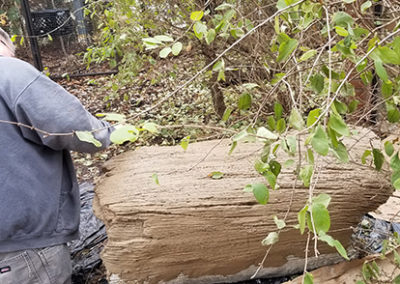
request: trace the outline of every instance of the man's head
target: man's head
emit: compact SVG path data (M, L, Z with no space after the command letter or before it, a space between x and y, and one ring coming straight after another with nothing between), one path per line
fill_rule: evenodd
M15 48L8 34L1 28L0 29L0 55L9 57L13 57L15 52Z

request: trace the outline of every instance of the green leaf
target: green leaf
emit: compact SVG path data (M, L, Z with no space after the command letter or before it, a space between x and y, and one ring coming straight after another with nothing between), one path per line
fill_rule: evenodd
M171 53L172 49L170 47L166 47L162 49L159 53L160 58L167 58L170 53Z
M307 149L306 157L307 161L311 164L314 164L315 158L314 160L314 155L312 149Z
M308 115L307 120L307 127L311 127L317 120L321 114L321 109L317 108L318 109L311 110Z
M182 43L181 42L177 42L173 44L172 49L172 54L175 56L179 55L183 47Z
M300 233L303 234L305 229L306 221L306 216L308 212L308 206L305 206L298 214L298 220L300 229Z
M367 1L363 3L360 8L362 14L364 14L366 10L370 8L372 6L372 2L371 1Z
M350 132L346 124L340 115L332 114L331 115L329 119L328 126L332 129L337 133L344 136L350 136Z
M232 140L236 142L245 140L249 135L249 132L248 134L247 129L245 129L236 134L232 137Z
M396 276L393 281L393 284L400 284L400 274Z
M400 190L400 178L397 179L392 183L394 188L397 190Z
M322 193L317 196L312 198L312 203L315 204L320 204L326 207L326 209L329 205L331 200L331 198L328 194Z
M260 160L257 160L255 163L255 168L258 173L262 174L266 172L270 168L269 164L265 163Z
M376 276L375 273L370 265L366 262L365 261L362 267L362 274L364 279L368 281L375 277Z
M293 108L290 115L289 120L289 125L294 128L298 130L300 130L304 129L304 122L302 117L298 110L295 108Z
M231 29L231 34L235 39L240 38L245 34L243 30L239 28L234 28L236 29Z
M257 131L257 134L256 134L258 138L263 138L271 140L275 140L279 137L278 136L270 131L264 127L259 127Z
M155 172L152 176L152 178L157 185L160 185L158 176Z
M221 80L225 81L225 74L224 70L220 70L218 73L218 76L217 81L221 81Z
M348 14L344 12L338 12L333 15L333 21L334 25L340 26L346 28L353 25L354 21L352 17Z
M252 184L253 192L254 195L256 199L260 204L264 205L268 203L269 197L269 191L265 184L259 183L256 184Z
M209 175L212 179L222 179L224 175L224 173L217 171L213 172Z
M374 160L375 167L377 171L381 170L384 163L384 155L382 153L379 149L374 148L372 152Z
M158 35L154 37L155 39L160 41L163 42L173 42L173 38L169 36L163 35Z
M93 135L93 133L89 131L75 131L75 133L78 139L81 141L93 144L94 145L97 147L101 147L102 145L102 143L96 139L95 138Z
M249 90L259 87L259 85L254 83L244 83L246 84L242 84L241 86L247 89L251 89Z
M206 40L206 42L208 45L212 43L214 40L216 36L216 31L213 29L212 29L208 30L208 31L205 38Z
M313 281L313 276L312 274L307 272L304 277L304 284L311 284L315 283Z
M400 163L399 154L398 151L395 155L394 154L390 160L390 167L395 171L400 171Z
M388 81L382 83L382 87L381 90L382 94L385 99L389 99L393 94L393 81L392 83L389 79Z
M279 133L283 133L286 129L286 122L284 118L282 118L278 120L276 124L276 129Z
M396 53L400 55L400 37L398 36L394 38L393 43L393 49L394 49Z
M279 54L277 58L277 62L279 62L286 61L293 52L297 47L298 45L298 41L295 39L289 39L289 40L282 43L279 48Z
M335 155L340 161L344 163L348 163L349 162L349 158L347 150L345 145L340 141L339 141L337 146L332 146L332 149Z
M392 142L388 141L387 140L384 144L385 154L386 152L387 156L391 157L393 154L395 150Z
M197 38L200 40L202 39L204 35L207 31L207 26L205 25L201 22L196 22L193 27L193 29Z
M271 171L277 178L281 171L281 165L278 161L274 160L272 161L269 162L269 163Z
M325 232L320 232L319 235L319 240L320 240L327 243L329 246L334 247L335 247L338 252L341 256L347 260L349 260L349 258L346 251L342 245L339 241L334 239L330 236L324 233Z
M142 41L147 44L154 45L158 45L163 43L159 40L155 38L143 38Z
M159 126L157 124L150 122L145 122L142 127L145 130L149 131L151 133L155 134L159 133Z
M287 7L289 5L287 5L285 0L278 0L276 6L277 9L280 10Z
M191 13L190 18L193 21L199 21L203 18L204 14L204 12L202 11L195 11Z
M127 141L134 142L138 139L139 135L139 131L135 126L131 125L123 125L112 132L110 136L110 140L115 144L122 144Z
M267 125L270 130L276 130L276 121L274 117L270 116L267 119Z
M373 153L369 150L365 150L361 158L362 164L366 164L366 158L372 154Z
M339 143L339 139L338 141L337 136L338 136L336 132L328 126L326 130L328 135L328 136L331 140L332 147L338 147Z
M268 171L263 174L263 175L267 180L272 189L275 190L276 188L276 181L277 177L276 176L273 172L269 171Z
M395 264L398 266L400 266L400 257L397 251L395 250L393 250Z
M357 108L360 102L359 101L355 99L356 100L352 100L349 104L348 107L349 113L353 113Z
M233 141L233 143L232 144L229 152L228 155L231 155L237 146L238 142L237 141Z
M232 109L228 108L227 108L224 113L222 119L222 121L226 122L226 120L227 122L232 112Z
M104 120L109 121L114 121L121 122L125 120L126 116L121 114L115 113L99 113L95 115L98 117L99 117Z
M235 9L231 9L227 10L224 14L223 18L224 18L226 22L230 22L232 19L236 14L236 13Z
M297 150L297 141L295 136L288 136L286 139L287 144L289 149L289 151L291 154L295 154Z
M253 188L251 184L249 184L245 186L243 190L245 192L252 193L253 192Z
M181 140L180 145L184 150L185 151L186 151L190 142L190 140L191 136L187 136Z
M320 125L316 128L316 129L313 136L312 135L311 144L312 146L315 151L319 154L323 156L325 156L328 154L329 150L329 141L328 137L326 133Z
M332 106L335 108L338 113L343 115L347 113L348 109L347 105L346 104L341 102L337 100L335 100Z
M343 37L347 37L349 34L349 32L344 28L340 26L336 26L335 29L336 33L341 36Z
M324 77L322 75L318 74L317 74L310 78L310 80L312 89L318 94L319 94L323 91L324 87Z
M216 72L217 72L224 69L225 68L225 64L222 58L221 60L215 63L213 67L213 71Z
M322 232L326 232L329 231L330 225L330 217L329 212L326 207L322 204L318 203L314 204L312 204L311 209L316 232L319 234ZM312 227L309 228L312 230Z
M389 80L387 72L383 65L382 61L378 60L374 60L375 70L381 80L385 82Z
M279 237L278 233L274 232L270 232L272 233L269 233L267 237L262 241L262 245L265 246L272 245L276 243L277 241L278 243Z
M321 69L321 70L326 77L327 78L329 78L329 74L331 74L332 79L337 80L341 79L340 78L340 75L329 68L325 65L323 65Z
M387 103L386 105L387 111L388 121L391 123L396 123L400 121L400 112L395 104L391 103Z
M235 7L234 5L226 3L224 3L215 8L216 11L220 11L230 9Z
M295 162L293 159L288 159L290 160L286 160L284 163L284 167L286 167L287 168L292 166Z
M378 47L377 52L379 56L383 63L400 65L400 55L398 54L393 50L386 46L380 46L382 47Z
M277 120L281 119L283 112L283 107L280 103L276 102L275 101L274 108L274 114L275 114L274 116L276 120Z
M274 85L281 81L286 75L286 73L276 73L278 74L274 74L273 80L272 78L271 81L270 81L272 85Z
M307 61L309 59L313 57L317 54L317 51L313 49L311 50L309 50L302 55L299 60L299 62Z
M274 221L278 229L280 230L286 227L286 224L284 220L278 219L278 217L276 216L272 217L274 218Z
M307 165L301 169L299 175L299 176L303 182L303 183L305 187L309 187L310 185L310 183L313 172L314 169L312 165Z
M400 170L396 169L394 169L392 174L391 177L391 182L396 190L400 189L399 186L400 186L399 182L400 184Z
M243 93L240 97L238 103L238 108L241 110L248 110L251 106L252 102L252 98L250 94L248 93Z

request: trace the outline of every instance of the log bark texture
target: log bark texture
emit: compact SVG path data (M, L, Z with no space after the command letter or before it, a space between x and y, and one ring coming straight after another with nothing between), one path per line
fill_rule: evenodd
M282 219L290 205L291 209L286 222L287 226L280 235L279 240L270 253L260 276L271 276L295 272L302 269L306 237L291 227L297 224L297 215L308 199L309 190L296 180L295 165L283 169L278 181L281 189L271 192L268 205L259 205L252 194L242 191L246 184L266 181L254 171L254 162L259 156L262 145L256 143L240 144L230 156L228 141L208 141L191 144L185 153L181 147L144 147L133 152L124 153L106 164L107 173L98 182L94 204L96 214L105 222L108 234L108 241L102 256L108 272L116 275L126 283L206 283L227 282L248 279L265 255L266 248L261 245L261 241L269 232L278 231L273 220L274 215ZM314 194L327 193L333 198L329 207L332 225L329 234L340 240L345 247L349 245L351 227L358 223L363 214L373 210L386 201L392 190L388 176L360 164L360 155L370 147L370 141L376 136L365 130L359 130L359 136L343 142L348 145L353 145L350 156L359 163L339 164L332 155L319 159L320 170ZM321 253L327 255L336 251L319 243L318 248ZM330 257L316 259L316 266L334 262ZM214 170L225 174L219 181L209 177ZM278 155L283 162L289 158L283 152ZM159 185L152 178L153 173L158 175Z

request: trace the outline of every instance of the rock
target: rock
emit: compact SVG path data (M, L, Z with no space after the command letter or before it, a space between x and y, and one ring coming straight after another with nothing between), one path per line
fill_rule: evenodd
M303 271L306 236L291 227L297 224L297 214L307 201L309 190L296 180L295 165L283 169L278 180L281 189L270 192L270 202L266 205L258 205L252 193L243 192L244 186L252 182L266 182L254 169L254 164L263 146L257 143L240 144L229 156L229 140L203 142L191 144L185 153L181 147L144 147L132 152L125 153L110 161L106 166L106 173L98 183L94 202L95 212L105 223L109 239L102 256L109 274L125 283L204 283L231 282L249 279L265 255L266 249L260 243L270 232L277 231L273 216L282 219L291 206L286 228L280 234L278 243L274 245L258 277L272 277L297 273ZM359 136L343 141L347 145L353 145L350 154L356 163L340 164L331 155L318 160L321 168L314 194L327 193L333 198L329 207L332 225L329 234L340 241L345 247L349 245L352 232L351 227L356 225L364 214L373 210L386 201L392 190L389 179L386 175L360 164L360 158L364 151L370 147L370 141L377 137L367 130L359 129ZM319 243L318 248L322 255L317 259L309 259L310 268L338 262L340 258L331 247ZM218 171L224 174L221 179L212 179L209 174ZM283 163L288 157L283 152L278 155ZM154 174L158 175L159 185L152 179Z

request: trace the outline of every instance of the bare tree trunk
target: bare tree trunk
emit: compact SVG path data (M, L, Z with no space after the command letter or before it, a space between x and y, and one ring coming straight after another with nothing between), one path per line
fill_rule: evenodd
M215 71L213 73L207 84L211 94L213 103L214 109L217 115L222 118L223 115L226 109L226 105L225 105L223 92L221 88L220 84L218 81L218 75ZM210 64L217 56L216 56L215 52L212 47L202 43L201 48L203 54L206 58L206 65Z

